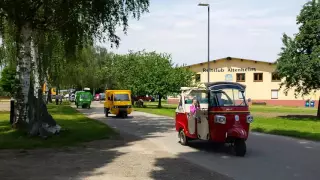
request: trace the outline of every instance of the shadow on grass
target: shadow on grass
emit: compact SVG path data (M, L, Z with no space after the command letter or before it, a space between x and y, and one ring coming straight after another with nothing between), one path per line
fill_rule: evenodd
M270 134L286 136L291 137L302 139L314 140L315 141L320 141L320 133L310 132L301 132L293 130L283 130L279 129L271 130L266 130L262 128L252 128L252 131L263 133Z
M56 121L58 125L60 125L62 129L58 135L53 135L47 139L43 139L39 137L29 137L26 132L21 131L16 129L12 129L9 120L9 114L0 114L0 149L14 149L19 148L26 149L30 149L42 147L44 148L57 147L76 145L83 142L88 142L93 140L106 139L110 138L116 135L116 132L111 128L105 125L104 123L92 120L79 113L74 109L69 106L61 106L49 105L48 109L51 114Z
M283 116L277 116L280 118L291 120L307 121L320 121L320 118L314 115L287 115Z
M89 176L93 176L105 173L107 173L96 169L102 168L107 170L109 163L113 162L116 158L125 154L126 153L121 152L114 148L126 146L126 142L121 140L104 140L92 142L80 147L74 147L55 149L42 149L23 151L9 151L2 150L0 154L0 175L2 179L24 179L28 180L35 179L83 179Z
M176 109L176 107L164 106L163 106L160 108L156 105L145 105L147 106L140 107L134 106L134 108L148 109Z

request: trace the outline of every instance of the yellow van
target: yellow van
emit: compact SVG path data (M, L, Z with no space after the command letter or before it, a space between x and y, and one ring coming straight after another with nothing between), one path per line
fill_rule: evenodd
M107 118L109 113L112 114L117 115L115 116L127 117L128 114L131 114L132 110L131 91L129 90L106 90L105 93L105 97L106 99L104 103L104 109L105 115Z

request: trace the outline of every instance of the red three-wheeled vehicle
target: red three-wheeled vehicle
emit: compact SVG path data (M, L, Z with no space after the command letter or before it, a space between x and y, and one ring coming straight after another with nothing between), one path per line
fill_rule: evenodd
M245 96L245 90L246 86L235 82L216 82L214 83L206 84L201 87L182 87L181 92L180 101L176 111L175 125L178 132L178 136L182 145L187 145L190 140L198 139L211 141L221 143L225 143L234 148L236 156L244 156L246 153L246 141L248 137L250 123L253 123L253 117L249 111L248 102L251 100L246 101Z

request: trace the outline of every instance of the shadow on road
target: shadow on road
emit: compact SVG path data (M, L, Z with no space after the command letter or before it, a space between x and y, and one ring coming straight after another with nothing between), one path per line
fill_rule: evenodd
M306 121L320 121L320 118L315 115L288 115L284 116L278 116L278 117L291 120Z
M205 168L192 164L189 162L181 158L181 157L186 155L186 156L190 153L184 153L180 155L178 156L180 157L172 158L161 158L157 159L154 165L159 170L155 170L150 173L150 177L155 180L212 180L232 180L232 178L226 176L215 172L210 171Z
M43 180L60 179L80 179L83 177L89 176L94 174L96 169L105 166L124 153L112 149L117 147L126 146L126 141L119 139L115 140L104 140L92 142L82 146L54 149L44 149L21 151L0 150L0 175L1 179L11 180L15 179L34 180L39 179Z

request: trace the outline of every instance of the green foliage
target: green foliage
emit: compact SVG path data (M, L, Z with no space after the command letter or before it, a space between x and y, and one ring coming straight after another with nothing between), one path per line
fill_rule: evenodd
M169 94L167 93L179 92L181 86L186 86L190 84L192 79L192 72L183 67L175 66L172 61L170 55L162 53L140 51L138 52L130 52L126 55L120 55L114 56L113 67L114 76L116 79L116 88L123 89L128 89L132 90L133 94L138 95L143 95L147 94L154 95L159 95L163 96Z
M9 67L11 66L7 66L2 70L1 74L0 85L3 90L4 91L10 93L11 97L13 95L17 86L16 77L15 79L16 73L16 72L15 68Z
M296 96L300 94L305 95L309 94L313 91L320 89L320 20L320 3L318 3L314 0L311 0L304 5L297 19L297 24L300 25L299 32L292 38L284 34L282 39L284 46L281 50L280 57L277 61L277 71L280 77L284 78L285 80L281 85L281 87L285 86L285 93L292 88L295 88L295 94Z
M25 26L35 31L41 30L45 32L58 32L64 43L64 52L69 55L74 53L85 44L92 44L94 40L93 38L101 40L109 40L111 44L115 44L118 46L120 38L115 34L117 26L122 25L125 33L127 29L129 16L131 15L135 18L140 18L141 13L148 12L149 0L128 0L124 1L112 0L90 0L86 1L78 0L71 1L57 0L49 0L45 1L39 0L21 0L17 1L0 1L0 27L5 20L12 22L18 30Z
M192 82L192 77L194 73L189 70L189 69L173 64L170 55L164 53L148 52L143 51L133 52L123 55L119 55L110 53L105 49L101 47L90 47L82 50L76 58L79 58L78 63L66 66L67 67L63 72L65 75L63 79L66 86L85 87L90 87L94 89L102 88L100 89L130 89L134 95L158 95L163 96L180 91L180 87L185 86L190 86Z

